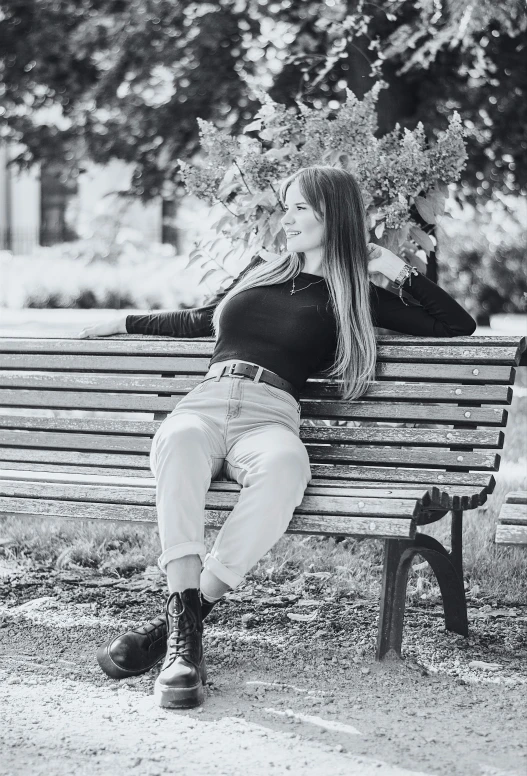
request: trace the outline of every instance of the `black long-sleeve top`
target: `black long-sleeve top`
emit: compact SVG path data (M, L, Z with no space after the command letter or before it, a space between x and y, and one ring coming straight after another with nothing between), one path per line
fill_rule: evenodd
M309 376L331 363L337 344L337 330L326 279L302 271L295 279L295 294L291 295L292 281L248 289L236 295L226 306L221 314L220 327L210 364L231 359L245 360L259 365L274 372L290 382L300 391ZM453 337L473 334L476 322L447 292L420 273L412 276L410 285L406 282L404 288L413 297L407 307L396 294L370 283L371 303L374 325L406 334L431 337ZM185 338L214 336L212 315L217 305L245 274L265 260L257 256L239 275L228 288L217 294L203 306L171 312L128 315L126 321L127 333Z

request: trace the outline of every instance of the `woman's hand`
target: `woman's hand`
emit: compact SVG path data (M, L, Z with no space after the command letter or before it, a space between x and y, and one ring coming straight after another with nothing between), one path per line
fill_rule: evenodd
M115 334L120 334L127 333L126 324L126 316L121 316L112 320L86 327L79 332L78 338L87 338L107 336Z
M373 273L379 272L393 282L396 278L406 263L390 250L372 243L368 243L367 247L369 256L368 272Z

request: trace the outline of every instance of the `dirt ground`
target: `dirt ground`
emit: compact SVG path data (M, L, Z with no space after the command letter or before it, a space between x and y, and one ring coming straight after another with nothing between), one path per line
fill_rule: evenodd
M404 662L374 662L378 604L351 597L333 600L314 585L310 598L282 593L279 586L247 584L215 608L207 621L205 641L209 678L204 707L189 711L168 711L153 705L152 690L157 668L145 676L117 682L104 676L95 661L96 646L107 638L162 611L165 595L160 581L148 573L126 580L103 578L93 573L18 569L4 565L0 574L0 702L2 709L0 774L103 774L140 773L149 776L170 773L254 776L290 774L322 776L433 774L444 776L520 776L527 768L527 607L482 599L470 607L471 634L468 640L445 631L438 602L409 607L405 623Z

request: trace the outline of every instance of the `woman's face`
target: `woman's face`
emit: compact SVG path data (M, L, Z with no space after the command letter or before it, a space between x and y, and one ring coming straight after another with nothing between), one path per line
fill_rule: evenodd
M288 188L285 197L285 205L286 211L281 220L287 239L287 249L291 251L306 253L321 249L323 244L324 224L317 216L312 208L305 200L301 193L298 181L294 180Z

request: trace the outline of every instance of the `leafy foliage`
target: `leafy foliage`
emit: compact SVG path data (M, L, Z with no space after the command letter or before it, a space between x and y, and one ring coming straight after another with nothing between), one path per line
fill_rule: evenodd
M441 270L442 286L462 300L465 307L477 320L480 325L488 326L491 315L506 313L527 313L527 267L524 260L527 250L527 234L524 226L527 221L527 207L525 202L510 196L497 201L490 201L476 208L470 205L454 208L453 218L443 222L439 235L439 259Z
M381 0L377 3L311 0L264 3L259 0L212 0L206 3L166 0L38 0L31 2L0 0L0 134L24 145L18 161L23 164L59 159L66 175L78 176L86 156L101 163L118 158L135 166L131 192L145 199L182 192L176 159L190 159L199 149L198 116L239 135L258 107L253 88L263 88L279 103L290 106L297 100L310 100L317 110L341 100L346 86L361 97L374 74L383 76L391 88L380 96L383 133L392 129L396 122L413 129L421 119L431 134L446 127L446 118L457 108L468 133L469 163L463 176L467 185L485 195L482 183L514 189L527 183L525 137L525 53L527 18L520 0L465 2L455 0Z
M521 0L507 0L497 3L492 0L480 0L476 3L467 4L464 0L421 0L417 3L406 0L396 0L389 15L390 21L401 20L401 13L410 6L411 12L410 18L397 26L387 39L387 47L383 51L384 58L390 58L404 53L406 57L400 73L407 72L415 68L426 69L435 61L442 50L459 48L473 54L482 31L490 27L500 27L506 35L514 37L526 26L525 9ZM490 67L490 61L485 59L485 51L481 49L479 58L481 67Z
M208 273L210 257L206 250L209 246L219 254L215 261L222 266L227 254L240 247L249 255L265 252L278 254L286 247L281 223L282 211L277 192L279 181L302 167L317 164L344 167L356 176L363 192L372 239L399 250L405 245L411 256L426 261L426 255L434 249L434 239L419 224L434 225L443 213L449 184L458 179L466 159L461 123L457 113L451 117L448 129L440 134L435 144L427 145L423 126L419 125L412 131L398 127L386 136L378 137L376 106L382 84L378 84L360 101L349 89L346 101L336 110L326 108L317 110L299 101L298 110L288 109L260 92L261 106L241 136L233 136L203 120L198 120L203 154L200 167L179 159L180 167L188 192L220 208L219 216L213 225L217 238L198 245L190 255L190 263L201 260ZM256 131L258 138L247 136Z

